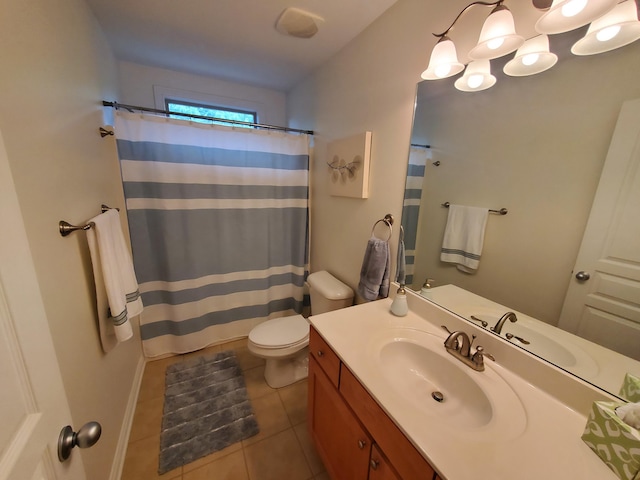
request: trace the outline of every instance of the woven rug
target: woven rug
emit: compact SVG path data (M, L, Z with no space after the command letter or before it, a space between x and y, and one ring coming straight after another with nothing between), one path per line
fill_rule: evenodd
M196 358L169 366L166 371L166 384L158 471L161 475L166 472L257 434L259 430L247 393L243 376L233 350Z

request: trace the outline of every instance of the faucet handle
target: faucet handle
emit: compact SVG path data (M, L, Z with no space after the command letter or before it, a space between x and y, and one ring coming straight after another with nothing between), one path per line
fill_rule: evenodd
M476 350L471 359L473 363L477 366L479 371L484 371L484 356L494 361L496 360L492 355L484 351L484 348L481 346L477 346Z

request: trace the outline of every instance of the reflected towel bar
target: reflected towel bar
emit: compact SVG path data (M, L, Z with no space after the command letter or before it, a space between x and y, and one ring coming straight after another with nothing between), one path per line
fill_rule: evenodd
M95 226L95 222L90 222L84 225L80 226L76 226L69 223L63 220L59 221L59 233L64 237L75 231L80 230L88 230L94 226ZM101 208L101 213L105 213L108 210L112 208L102 203ZM120 211L119 208L114 208L118 211Z
M505 208L501 208L500 210L489 209L489 212L498 214L502 215L506 215L508 212L509 211ZM450 204L450 202L445 202L440 205L446 208L449 208Z

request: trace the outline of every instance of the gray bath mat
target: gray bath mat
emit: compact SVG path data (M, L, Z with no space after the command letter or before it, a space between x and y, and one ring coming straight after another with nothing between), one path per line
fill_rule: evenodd
M197 358L169 366L166 372L166 385L161 437L160 442L159 475L257 434L259 430L247 393L243 375L233 351L227 351L209 356Z

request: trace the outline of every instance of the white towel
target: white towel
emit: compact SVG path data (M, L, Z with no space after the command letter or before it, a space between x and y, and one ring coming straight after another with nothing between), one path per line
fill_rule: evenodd
M138 315L142 312L143 306L140 296L130 253L126 245L121 227L119 215L116 209L111 209L89 220L94 224L87 232L87 236L93 267L96 290L100 335L103 350L107 352L114 348L118 343L132 338L133 333L129 318Z
M450 205L448 215L447 225L445 230L441 252L441 258L443 262L455 263L459 270L466 273L474 273L478 268L483 246L486 223L489 213L488 208L472 207L456 205Z

